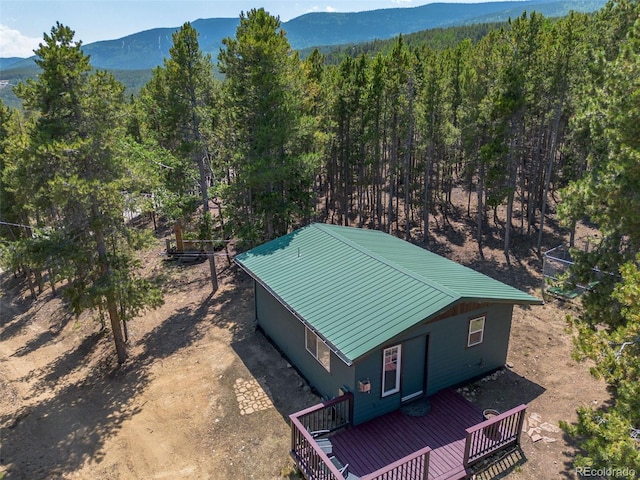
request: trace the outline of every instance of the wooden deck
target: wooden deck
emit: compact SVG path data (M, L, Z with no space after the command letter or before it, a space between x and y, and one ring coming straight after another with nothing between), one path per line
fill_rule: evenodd
M451 389L429 396L430 410L421 416L408 415L400 410L382 416L357 426L352 426L353 410L353 394L349 393L291 415L291 455L307 480L458 480L468 477L475 465L500 451L519 444L526 406L521 405L485 421L479 409Z
M446 390L430 397L431 411L423 416L412 416L396 411L365 423L339 432L332 437L333 453L345 464L349 463L349 471L360 477L370 474L407 456L425 447L430 447L428 480L463 479L467 473L464 467L465 444L467 436L466 429L485 421L481 411L453 390Z

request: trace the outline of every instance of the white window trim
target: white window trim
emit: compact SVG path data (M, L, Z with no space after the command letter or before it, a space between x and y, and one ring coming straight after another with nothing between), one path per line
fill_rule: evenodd
M305 347L308 352L330 373L331 351L328 346L324 343L320 337L314 332L309 327L305 326ZM314 336L315 341L313 345L309 345L309 333ZM327 355L319 355L318 352L323 349ZM326 363L321 359L326 357Z
M483 343L484 339L484 332L486 324L486 315L482 315L477 317L471 318L469 321L468 338L467 343L467 347L472 347ZM482 327L479 329L472 330L472 323L477 320L482 320ZM479 332L480 334L480 339L472 344L471 338L472 334L476 334Z
M384 397L400 392L400 384L401 362L401 344L384 349L383 351L382 360L382 391L381 396ZM386 353L391 350L397 350L397 362L395 380L395 386L390 390L385 390L386 387L385 382L385 375Z

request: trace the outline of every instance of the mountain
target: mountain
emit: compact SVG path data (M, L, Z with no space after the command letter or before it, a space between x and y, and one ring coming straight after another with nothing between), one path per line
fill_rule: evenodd
M477 23L498 22L519 16L524 12L536 11L546 16L564 16L571 10L586 12L596 11L605 5L606 0L526 0L467 4L434 3L412 8L394 8L352 13L309 13L283 23L283 27L293 48L297 50L315 46L328 46L369 41L375 39L386 39L427 29ZM91 56L91 62L94 67L104 69L131 70L148 69L162 64L163 58L167 56L172 40L171 35L180 27L151 29L114 40L101 41L85 45L83 50ZM215 62L223 38L234 36L239 22L238 18L197 19L192 24L200 35L199 39L202 50L211 54ZM13 69L32 65L32 58L5 65L6 59L2 59L1 68L7 74Z
M340 44L357 43L378 39L387 39L402 34L407 34L429 29L480 23L503 22L519 16L524 12L536 11L548 17L566 16L571 10L582 12L592 12L601 8L606 4L605 0L527 0L521 1L490 2L471 4L435 3L417 7L386 9L354 13L308 13L284 23L283 27L293 48L300 49L315 46L327 46Z
M434 3L418 7L386 9L355 13L312 13L300 16L282 24L292 47L304 55L309 53L312 47L320 47L324 53L343 50L339 46L362 44L376 40L388 40L401 33L407 35L438 29L482 24L486 27L519 16L524 12L536 11L548 17L566 16L570 11L593 12L603 7L607 0L523 0L469 4ZM180 27L151 29L114 40L102 41L83 45L83 50L91 56L91 63L96 68L110 70L127 88L128 93L135 94L151 77L153 67L160 65L169 52L173 33ZM21 103L14 93L11 87L38 74L38 68L34 62L34 56L27 59L0 58L0 99L9 106L19 108ZM192 24L199 33L199 41L202 51L212 54L214 65L224 37L234 37L239 23L239 18L196 19ZM457 31L451 38L466 34Z
M86 45L83 49L85 53L91 56L91 62L95 67L103 69L148 69L162 64L164 58L169 55L169 50L172 45L172 35L178 28L158 28L126 36L117 40L96 42ZM211 53L215 62L217 54L222 45L222 39L226 37L234 37L240 19L222 18L214 18L212 19L198 19L191 24L199 33L199 44L203 52Z
M7 57L5 58L0 58L0 72L7 69L24 60L23 58L15 57Z

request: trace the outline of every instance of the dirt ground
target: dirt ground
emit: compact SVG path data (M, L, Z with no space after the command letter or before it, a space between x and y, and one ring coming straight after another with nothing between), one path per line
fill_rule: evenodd
M165 305L129 323L129 360L118 369L111 339L88 314L77 319L62 312L60 301L47 290L34 303L24 285L10 273L0 273L0 425L1 431L0 478L11 479L259 479L296 478L288 453L290 438L287 415L318 402L302 378L261 334L255 332L251 279L219 257L221 288L212 296L207 264L181 266L162 260L163 241L159 237L157 246L144 254L145 272L161 280L165 291ZM503 373L468 386L462 393L482 407L502 411L526 402L529 406L521 450L492 466L479 477L524 480L578 478L572 465L576 449L557 427L559 420L575 421L578 405L598 405L610 399L603 384L588 376L588 366L571 360L572 337L566 328L565 315L576 313L573 305L550 299L544 306L515 309L508 364ZM517 238L510 266L506 263L496 231L488 235L483 260L479 257L469 221L462 214L459 221L437 231L431 247L434 251L539 296L542 265L527 242ZM544 244L549 249L564 240L552 229Z

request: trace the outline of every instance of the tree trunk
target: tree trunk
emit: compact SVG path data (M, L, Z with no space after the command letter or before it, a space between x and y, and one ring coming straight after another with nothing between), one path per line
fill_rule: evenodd
M482 234L483 228L484 206L483 201L485 169L484 162L479 158L478 174L477 197L477 231L476 238L480 257L484 260L483 249L483 238Z
M387 233L391 234L394 215L394 207L393 200L396 193L395 186L395 174L398 157L398 114L394 111L392 116L391 133L391 140L389 173L388 212Z
M538 234L537 251L539 257L541 254L541 247L543 235L545 215L546 214L547 200L556 151L559 132L559 127L561 118L563 102L563 96L561 96L556 107L553 130L551 137L551 144L549 148L549 156L547 169L545 177L544 188L542 199L541 213L540 226Z
M107 309L109 314L111 326L119 364L123 364L127 357L126 349L120 316L118 312L117 303L112 292L109 289L106 294ZM106 249L103 250L104 244L104 237L102 236L102 232L96 232L96 236L99 243L98 247L101 264L104 271L105 275L110 276L111 272L106 255Z
M212 293L215 293L219 287L215 263L215 258L214 253L213 244L208 244L210 245L207 254L208 257L211 276L212 288Z
M115 344L119 364L123 364L127 357L126 349L121 324L115 299L111 293L107 293L106 297L109 316Z
M413 116L414 89L412 76L409 77L409 93L408 116L409 126L407 134L405 149L405 170L404 175L405 203L404 207L405 223L405 241L411 241L411 215L410 211L411 207L411 180L413 140L413 131L414 125Z
M429 202L431 193L430 188L431 171L433 162L433 143L430 141L428 148L427 155L427 159L425 167L425 177L423 211L424 237L424 244L428 244L429 238L429 214L430 202Z
M120 317L118 311L117 303L110 285L106 290L105 296L115 345L119 364L123 364L127 356ZM108 283L110 283L111 272L111 268L109 263L106 243L103 231L99 227L94 230L96 241L99 262L103 274L107 277ZM97 202L95 198L92 198L92 215L95 221L100 216Z
M510 264L509 254L510 248L511 234L513 207L517 176L517 168L514 161L516 144L516 136L512 125L511 132L511 138L509 150L508 161L509 176L508 177L508 187L507 206L505 224L505 230L504 253L508 264Z

